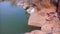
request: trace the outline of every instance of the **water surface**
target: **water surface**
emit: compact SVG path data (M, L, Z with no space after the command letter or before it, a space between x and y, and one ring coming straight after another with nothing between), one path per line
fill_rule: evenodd
M11 2L0 2L0 34L18 34L26 32L31 30L32 29L28 27L27 24L28 19L27 18L25 14L25 10L21 7L15 6L16 5L13 6Z

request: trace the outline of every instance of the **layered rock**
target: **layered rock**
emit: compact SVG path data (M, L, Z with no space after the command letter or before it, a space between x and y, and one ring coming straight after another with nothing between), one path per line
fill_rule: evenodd
M41 7L38 7L42 9L40 10L35 10L35 12L34 13L30 15L28 23L29 26L39 27L37 28L41 27L41 29L39 30L34 30L28 33L31 34L60 34L60 22L58 18L58 17L55 6L51 6L51 4L50 4L46 5L45 4L45 3L41 3L43 4L41 5L39 5ZM49 5L49 7L47 8L48 7L45 8L45 6L46 6L47 6ZM42 8L42 5L44 5L44 8ZM35 0L32 1L37 2L38 0L35 1ZM41 0L44 2L46 2L44 1L46 0ZM47 0L45 1L49 1ZM37 5L39 4L35 4Z
M36 12L31 15L30 15L28 23L28 25L33 26L39 27L43 26L46 22L57 22L58 20L57 15L54 9L53 11L52 9L47 11L47 10L44 9L39 12L41 13L37 12L39 13ZM46 11L46 12L45 13L45 11Z

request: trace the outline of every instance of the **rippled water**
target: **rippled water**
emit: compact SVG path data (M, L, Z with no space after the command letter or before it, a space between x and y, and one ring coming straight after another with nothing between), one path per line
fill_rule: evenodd
M25 12L25 10L21 7L16 6L14 5L13 7L11 2L0 2L0 34L18 34L26 32L32 30L31 28L27 26L28 17L27 19Z

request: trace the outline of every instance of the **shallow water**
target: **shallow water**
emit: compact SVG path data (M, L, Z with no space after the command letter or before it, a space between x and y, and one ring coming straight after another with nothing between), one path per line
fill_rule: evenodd
M14 6L16 5L13 6L11 2L0 2L0 34L19 34L29 31L33 30L29 27L27 25L28 18L26 16L25 11L22 7Z

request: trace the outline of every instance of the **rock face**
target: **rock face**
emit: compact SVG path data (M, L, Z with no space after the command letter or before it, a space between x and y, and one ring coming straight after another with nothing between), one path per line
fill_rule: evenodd
M57 14L56 13L55 10L48 10L48 11L44 9L43 10L39 11L40 13L38 13L36 12L31 15L30 14L29 21L28 21L28 25L30 25L30 26L36 26L36 27L40 27L43 26L46 22L57 22L58 21ZM45 11L46 11L46 12ZM49 12L48 12L49 11Z
M44 34L60 34L60 22L59 22L59 19L57 18L57 15L55 11L52 10L49 10L49 12L46 11L46 12L43 13L43 14L40 14L40 13L39 14L35 13L30 16L28 23L29 26L41 27L41 32L45 32ZM37 32L35 30L30 33L34 34L33 32ZM41 34L43 34L43 33L41 33ZM42 12L40 11L42 13ZM44 10L45 11L45 10ZM36 34L37 34L37 33ZM39 33L40 34L40 33Z
M39 10L35 10L35 12L34 13L30 15L28 23L29 26L39 27L37 28L41 27L41 29L39 30L34 30L28 33L29 34L60 34L60 22L58 18L58 15L57 15L55 7L51 7L49 8L45 9L47 8L42 8L42 9L38 11ZM32 1L37 2L38 0L35 1L35 0ZM45 3L45 0L41 0L44 1Z
M52 22L52 21L57 22L58 21L57 14L55 11L56 11L56 8L50 4L50 0L47 0L45 1L45 0L41 0L41 1L38 0L32 0L33 1L33 3L36 3L36 5L41 9L40 11L37 11L36 10L34 11L35 13L32 14L32 15L30 15L30 17L29 17L28 25L30 25L30 26L36 26L36 27L40 27L43 25L47 22L49 21L49 22ZM37 3L36 2L40 2L40 4ZM48 3L46 4L46 3ZM46 7L44 8L44 7ZM49 7L51 7L49 8ZM48 4L48 5L47 4ZM48 8L47 7L48 7Z
M30 19L28 22L29 27L30 26L41 27L41 31L47 33L45 34L49 33L58 34L60 33L60 23L58 18L57 17L56 13L52 14L48 17L45 17L41 16L40 18L41 13L40 15L35 13L36 14L31 15L29 19ZM47 15L46 14L46 16L47 16ZM35 31L34 30L34 32L35 32Z
M59 0L58 9L58 16L60 20L60 0Z

